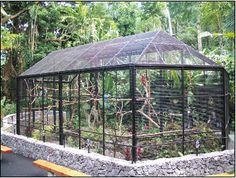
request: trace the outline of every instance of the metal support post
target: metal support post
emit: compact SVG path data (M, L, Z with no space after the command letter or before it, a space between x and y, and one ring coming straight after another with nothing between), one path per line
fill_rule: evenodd
M224 149L228 149L228 138L230 130L230 120L229 107L230 91L229 76L229 75L225 69L226 83L226 84L225 88L226 86L225 102L225 127L226 143L226 148Z
M184 70L185 69L181 68L181 77L182 81L181 82L182 98L182 154L184 155L185 149L184 140L185 142L184 128L185 130L184 126L185 128L185 97L184 82Z
M48 92L46 88L45 96L46 100L45 104L46 102L46 109L47 107L46 111L47 110L46 114L47 112L46 117L47 121L46 122L47 126L49 124L49 120L48 113L49 115L48 102ZM45 83L46 87L47 89L48 87L48 83Z
M81 99L80 90L80 78L81 80L80 76L81 77L79 72L78 77L78 115L79 129L79 149L81 149L81 121L80 106L80 97Z
M55 88L56 90L55 76L53 76L53 117L54 129L54 133L56 130L56 92Z
M95 72L94 79L95 87L94 96L97 100L98 98L98 72ZM96 107L95 105L96 109L97 110L98 110L98 106L99 108L98 103L97 101L96 103Z
M43 120L42 118L43 122L43 132L44 130L44 123L45 125L44 116L44 77L42 77L42 104L41 102L42 106L42 116Z
M228 130L228 123L229 125L228 120L228 89L227 74L225 70L223 68L222 72L223 76L223 93L224 99L223 97L224 103L224 116L222 124L222 150L225 150L227 148L227 144Z
M72 87L72 83L71 85L72 82L71 80L71 83L69 83L69 100L71 104L72 98L71 91ZM72 105L68 105L69 109L69 119L71 122L72 118Z
M163 119L164 121L163 116L163 108L162 110L163 105L162 107L163 99L161 96L160 98L159 101L160 99L160 104L159 109L160 107L160 114L161 112L160 117L160 132L163 132L164 124L164 123ZM164 71L160 70L160 83L163 84L164 82L164 80L162 72ZM161 88L161 85L159 85L159 88ZM163 136L163 134L160 135Z
M64 137L63 139L64 136L63 131L63 108L62 93L62 77L63 76L59 75L59 144L62 145L63 145L64 141L63 142Z
M102 103L102 113L103 127L103 155L105 155L105 103L104 98L105 100L104 96L105 98L105 86L104 73L104 69L102 72L102 91L103 89L102 94L102 98L103 96Z
M66 136L67 135L63 134L63 145L65 149L66 143Z
M35 100L34 102L35 98L35 84L33 79L31 84L33 89L31 94L32 96L32 101L34 101L32 104L32 108L34 108L35 108ZM35 123L35 110L33 109L32 112L33 127L34 129Z
M31 123L31 119L32 105L31 104L32 100L31 93L32 95L31 90L32 84L31 86L30 78L27 82L29 86L28 91L29 89L28 94L28 101L27 105L28 109L28 122L27 129L26 127L27 133L26 132L27 136L30 136L31 135L30 131L31 133L31 127L30 129Z
M89 85L88 89L91 94L92 92L92 95L94 95L93 86L93 80L94 76L93 73L90 73L89 76ZM90 109L92 109L93 105L93 101L92 100L88 103L90 103ZM92 96L91 95L91 97L92 97Z
M44 143L46 140L46 134L44 129L42 132L42 139Z
M20 79L17 77L16 80L16 89L17 87L16 94L16 124L17 126L16 131L19 136L20 134L20 93L22 88L21 87Z
M136 151L137 145L136 130L136 126L135 111L135 96L136 80L136 70L134 66L130 68L130 95L132 100L131 104L132 116L132 163L136 163L137 159L137 155Z
M24 108L25 106L24 111L24 123L25 121L24 125L26 129L27 125L26 126L27 122L27 115L26 117L27 113L27 105L28 107L27 102L27 98L28 97L24 96ZM25 131L26 131L26 130L25 129Z

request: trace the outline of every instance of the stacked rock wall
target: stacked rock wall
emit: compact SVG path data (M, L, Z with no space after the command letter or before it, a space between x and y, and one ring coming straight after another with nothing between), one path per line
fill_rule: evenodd
M206 175L226 172L234 170L234 150L227 150L219 152L215 152L197 155L188 155L176 158L163 158L154 160L138 162L133 164L129 161L109 157L94 153L87 153L87 151L73 148L63 147L63 146L51 143L47 143L23 136L17 135L2 131L1 134L1 140L2 144L11 147L14 151L14 152L33 159L42 159L86 173L93 176L202 176Z

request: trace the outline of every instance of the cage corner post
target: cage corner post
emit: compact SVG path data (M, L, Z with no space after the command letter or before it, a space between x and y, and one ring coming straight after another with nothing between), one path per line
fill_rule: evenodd
M53 103L52 101L53 109L53 123L54 125L53 129L55 133L56 131L56 124L57 126L56 121L57 123L56 118L57 120L56 115L57 115L56 110L56 86L55 79L56 81L55 76L53 76Z
M228 148L228 140L227 142L229 131L229 100L228 96L229 92L229 81L228 74L225 69L222 70L223 80L223 95L224 99L223 97L224 107L224 115L222 127L222 146L223 144L222 150L224 150Z
M33 128L35 127L35 98L36 98L35 94L36 96L35 91L35 85L36 87L35 83L35 79L32 79L31 83L32 87L31 96L32 94L32 106L33 110L32 108L32 114Z
M182 66L181 71L181 80L182 78L181 82L182 98L182 153L184 156L185 150L185 95L184 80L184 69Z
M45 99L44 97L45 97L44 85L44 81L45 77L43 75L42 77L42 81L41 86L42 90L41 103L42 117L42 124L43 122L42 127L42 138L44 143L45 141L45 119L44 121L45 117L44 119L45 115L43 114L45 114L44 110L45 110L44 106L45 102L44 103Z
M81 149L81 100L80 102L81 98L81 91L80 93L81 89L81 83L80 85L81 81L81 75L79 72L77 81L78 83L78 89L77 87L78 91L77 89L78 95L78 120L79 124L78 122L79 128L78 132L79 130L79 149Z
M17 135L20 135L20 93L22 88L21 87L20 79L18 76L16 79L16 131Z
M59 75L59 144L62 145L64 144L64 140L63 129L63 107L62 98L63 100L62 95L62 86L63 88L62 83L62 75Z
M72 98L72 94L71 89L72 91L72 86L73 78L71 81L70 80L68 84L69 90L69 101L71 104ZM69 107L69 120L71 123L72 119L72 105L67 106Z
M136 82L136 70L135 66L132 66L130 69L130 93L131 99L132 103L131 101L132 118L132 163L136 163L137 159L137 155L136 151L137 145L136 126L135 109L135 98Z
M103 68L102 73L102 99L103 97L102 102L102 116L103 130L103 155L105 155L105 98L104 100L105 94L105 77L104 79L105 72Z

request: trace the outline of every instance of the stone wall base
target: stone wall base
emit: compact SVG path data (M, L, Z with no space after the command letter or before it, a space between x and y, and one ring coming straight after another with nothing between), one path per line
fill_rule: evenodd
M93 176L201 176L227 172L234 170L234 150L228 150L197 155L187 155L182 157L172 158L163 158L155 160L145 161L140 161L135 164L133 164L129 161L109 157L94 153L87 153L87 151L73 148L64 148L63 146L51 143L47 143L20 135L15 135L7 132L1 131L1 140L2 144L11 147L14 152L33 159L41 159L45 160L80 171Z

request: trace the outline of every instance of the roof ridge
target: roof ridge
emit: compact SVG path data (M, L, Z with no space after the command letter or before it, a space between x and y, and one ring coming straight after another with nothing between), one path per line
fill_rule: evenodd
M160 32L162 30L158 30L154 36L146 46L143 50L142 53L141 53L136 61L139 61L143 56L145 52L150 45Z
M157 32L162 30L154 30L156 31L143 32L135 34L124 36L120 36L115 38L107 39L105 40L92 42L78 45L79 46L75 46L64 48L58 49L51 52L48 54L52 53L62 51L69 49L75 48L87 45L93 45L109 41L118 39L127 38L132 38L134 36L143 34Z

